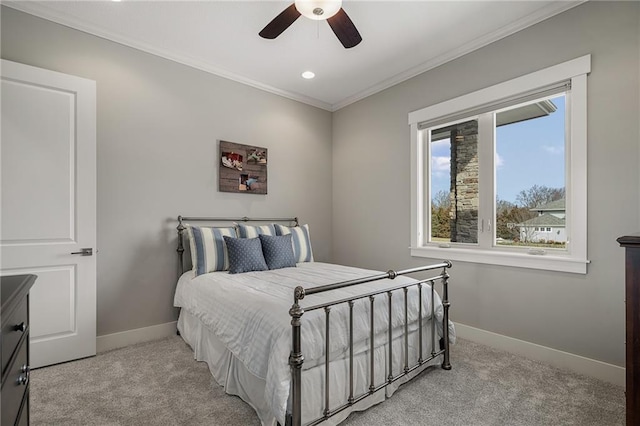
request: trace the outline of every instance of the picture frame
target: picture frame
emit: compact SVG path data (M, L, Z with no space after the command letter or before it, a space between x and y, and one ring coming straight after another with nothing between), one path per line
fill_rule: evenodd
M219 191L224 192L253 194L267 194L267 171L268 157L267 148L220 140L219 143Z

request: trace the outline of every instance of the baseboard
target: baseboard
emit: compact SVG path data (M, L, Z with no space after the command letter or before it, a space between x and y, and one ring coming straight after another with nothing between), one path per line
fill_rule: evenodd
M161 339L176 334L176 329L177 321L167 323L110 334L96 337L96 347L97 353L99 353L140 343Z
M460 323L455 323L457 337L499 349L531 359L549 364L553 366L596 378L620 386L625 386L625 368L551 348L476 328Z

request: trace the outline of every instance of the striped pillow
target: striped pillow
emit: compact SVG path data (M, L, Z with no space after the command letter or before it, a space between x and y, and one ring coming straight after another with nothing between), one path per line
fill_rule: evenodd
M223 238L224 236L235 237L237 236L235 228L231 227L224 228L204 227L188 226L187 229L189 236L193 269L196 276L210 272L228 270L229 264L227 248Z
M256 238L260 235L276 236L276 231L273 224L258 226L254 226L239 224L237 224L238 238Z
M290 227L274 224L277 235L285 235L292 234L292 242L295 259L296 257L296 262L313 262L313 255L310 240L309 227L307 224L295 227Z

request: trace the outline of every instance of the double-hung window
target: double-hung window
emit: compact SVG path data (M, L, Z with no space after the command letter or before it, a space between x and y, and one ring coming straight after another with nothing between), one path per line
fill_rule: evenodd
M411 255L416 256L579 273L587 273L587 235L586 202L587 142L586 125L587 75L590 71L590 55L576 59L410 113L412 169L412 228Z

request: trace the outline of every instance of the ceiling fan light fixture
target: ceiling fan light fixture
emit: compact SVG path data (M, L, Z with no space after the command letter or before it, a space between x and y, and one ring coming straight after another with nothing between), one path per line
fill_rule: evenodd
M342 8L342 0L295 0L295 6L299 13L310 19L317 20L325 20L335 15Z
M302 15L314 20L326 20L331 29L343 46L348 49L356 46L363 40L354 24L342 7L342 0L296 0L273 19L259 32L259 36L268 39L275 39L288 28Z

